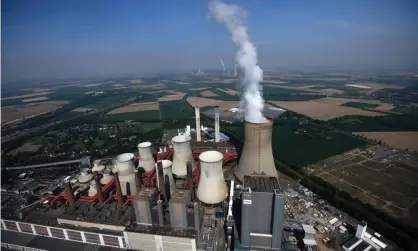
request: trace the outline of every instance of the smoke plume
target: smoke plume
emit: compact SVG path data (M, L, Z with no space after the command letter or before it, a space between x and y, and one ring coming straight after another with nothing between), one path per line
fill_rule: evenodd
M250 42L246 27L241 23L244 16L244 11L238 5L228 5L217 0L209 0L209 9L211 16L215 18L219 23L224 24L231 34L233 42L237 45L236 61L241 70L240 85L240 97L241 95L240 108L241 112L244 112L246 121L254 123L263 123L267 121L262 113L264 106L264 101L262 97L262 88L260 83L263 79L263 71L257 64L257 56L256 49L252 43Z
M220 59L220 62L222 66L222 73L224 77L225 74L225 67L224 63L222 59Z

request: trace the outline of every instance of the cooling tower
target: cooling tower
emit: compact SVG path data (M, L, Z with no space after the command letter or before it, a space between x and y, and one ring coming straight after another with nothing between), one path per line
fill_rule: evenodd
M201 134L200 117L200 109L197 105L195 108L196 130L196 139L197 141L201 141Z
M155 161L151 151L151 145L153 145L149 142L143 142L139 144L138 145L138 150L140 159L138 164L138 168L141 167L147 172L151 171L154 169Z
M193 162L192 163L193 168L195 165L193 157L190 143L191 137L187 135L179 135L172 138L172 142L174 150L174 154L172 164L172 173L177 176L180 177L185 177L187 174L187 162L189 161Z
M164 177L164 180L166 183L165 179L167 175L169 179L170 191L171 197L175 193L176 187L174 179L172 172L172 162L169 160L159 160L155 165L156 170L158 162L162 162L163 173ZM158 181L159 176L158 171L157 174L157 179ZM157 181L157 184L157 185L159 189L159 184Z
M273 176L278 177L277 170L276 170L273 156L271 142L273 124L272 120L265 123L252 123L245 121L245 138L243 148L238 167L235 171L235 176L242 182L244 175L250 175L254 173L260 174L263 173L269 176Z
M134 172L135 166L133 159L134 158L134 154L130 153L125 153L117 156L116 161L116 167L119 179L122 192L123 195L136 195L137 191L136 190L136 185L135 176Z
M199 155L200 165L200 179L196 194L199 200L204 203L209 204L216 204L224 201L227 196L227 187L224 179L223 170L222 163L223 165L223 154L217 151L205 151Z

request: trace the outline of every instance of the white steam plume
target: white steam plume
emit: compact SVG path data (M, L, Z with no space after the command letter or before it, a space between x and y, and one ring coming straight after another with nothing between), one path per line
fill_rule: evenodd
M224 24L231 34L233 42L236 44L237 48L236 59L237 63L241 69L240 85L241 93L240 110L245 113L245 120L254 123L262 123L267 122L267 120L262 113L264 106L264 101L261 94L262 90L260 83L263 79L263 71L257 64L257 56L256 49L253 44L249 41L249 37L247 32L247 28L242 23L244 12L238 5L228 5L217 0L209 0L209 9L211 16L215 18L219 23Z
M224 63L222 59L220 59L220 62L222 66L222 73L224 77L225 74L225 67Z

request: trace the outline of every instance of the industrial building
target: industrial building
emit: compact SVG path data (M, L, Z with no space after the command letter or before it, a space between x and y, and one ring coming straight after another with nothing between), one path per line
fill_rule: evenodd
M131 153L123 153L112 158L93 160L87 157L81 160L4 169L10 178L2 186L2 209L1 214L2 250L54 250L58 246L66 250L152 250L251 250L264 249L281 250L285 198L278 182L271 147L272 122L257 124L246 122L243 156L233 172L226 172L226 166L237 161L238 156L234 147L222 141L220 136L219 119L215 119L215 141L205 143L200 134L200 130L196 131L196 141L190 135L191 130L181 131L167 142L155 147L149 142L141 142L138 146L138 157ZM196 128L201 128L198 107L196 113Z

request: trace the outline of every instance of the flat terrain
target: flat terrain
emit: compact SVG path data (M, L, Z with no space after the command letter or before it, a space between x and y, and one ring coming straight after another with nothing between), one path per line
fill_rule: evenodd
M25 104L19 105L7 106L2 108L1 116L2 122L9 122L17 120L25 119L27 118L36 116L44 113L53 111L70 102L66 101L44 101L46 102L32 103Z
M306 172L321 177L322 179L347 192L356 198L377 208L385 211L394 217L399 218L407 224L413 225L418 223L409 221L412 219L418 220L418 211L413 209L417 207L418 197L418 185L416 181L418 180L418 154L395 149L381 145L375 145L363 151L354 150L341 155L334 156L304 169Z
M140 79L136 79L132 80L127 80L131 83L140 83L144 82Z
M217 90L221 91L233 96L235 95L239 95L239 92L236 91L228 88L217 88Z
M133 103L126 106L120 107L109 112L108 114L113 114L128 113L132 112L143 111L158 110L159 108L158 103L156 102L146 102L142 103Z
M362 101L360 100L351 99L335 98L323 98L307 101L269 101L274 104L282 107L289 110L297 112L316 119L323 120L327 120L348 115L380 116L386 115L385 114L371 111L368 111L351 107L341 106L342 104L353 101Z
M51 92L37 92L37 93L21 95L16 96L6 97L1 99L2 101L16 99L23 99L31 97L40 96L42 96L53 93Z
M93 111L95 109L90 108L86 108L81 107L77 108L71 111L74 112L80 112L84 113L85 112Z
M17 148L12 151L11 152L12 155L16 155L19 152L37 152L42 146L43 145L34 144L31 142L27 142L21 146Z
M357 134L366 136L366 137L382 141L393 147L399 148L402 149L406 149L413 150L418 152L418 132L358 132Z
M183 92L171 91L170 90L171 94L163 96L163 97L158 98L158 101L171 101L184 99L182 98L187 94Z
M232 108L240 106L239 105L239 101L225 101L213 99L198 97L188 97L187 100L187 102L191 104L193 107L198 106L202 108L204 107L211 106L219 106L220 111L223 111L228 110Z
M23 103L32 102L39 101L48 100L48 97L34 97L36 98L24 99L22 101Z
M209 90L205 90L205 91L200 92L201 95L205 97L217 97L218 95L213 92Z

